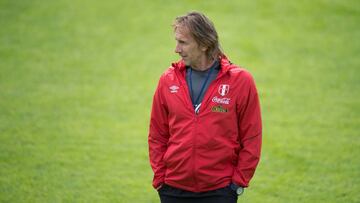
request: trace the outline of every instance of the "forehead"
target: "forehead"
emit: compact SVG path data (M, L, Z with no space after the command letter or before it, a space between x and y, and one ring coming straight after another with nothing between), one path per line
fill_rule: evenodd
M175 29L175 39L177 40L181 39L182 40L193 40L193 38L188 28L184 26L176 26Z

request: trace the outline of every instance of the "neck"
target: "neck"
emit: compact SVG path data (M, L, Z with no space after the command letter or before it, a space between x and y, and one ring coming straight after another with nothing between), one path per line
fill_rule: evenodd
M199 60L198 64L195 64L190 67L194 69L194 70L201 71L205 71L209 69L210 67L211 69L211 67L215 61L216 60L212 59L206 58L207 59Z

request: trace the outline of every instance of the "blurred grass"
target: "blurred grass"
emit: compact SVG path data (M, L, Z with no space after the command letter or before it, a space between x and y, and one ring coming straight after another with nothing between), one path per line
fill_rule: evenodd
M359 202L360 178L360 140L359 135L360 125L359 37L360 3L356 1L307 0L301 1L228 1L220 3L216 1L108 1L100 3L96 1L16 1L0 0L0 202L159 202L156 192L151 187L152 173L148 162L147 141L148 120L152 97L159 76L177 56L173 53L174 45L171 24L174 17L190 10L203 11L213 20L217 28L223 48L232 61L247 68L255 77L261 98L264 127L264 138L262 159L251 185L238 202Z

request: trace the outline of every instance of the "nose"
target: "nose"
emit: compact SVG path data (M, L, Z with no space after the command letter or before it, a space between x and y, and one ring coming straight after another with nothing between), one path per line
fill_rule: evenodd
M179 44L177 42L175 49L175 53L178 53L178 55L181 51Z

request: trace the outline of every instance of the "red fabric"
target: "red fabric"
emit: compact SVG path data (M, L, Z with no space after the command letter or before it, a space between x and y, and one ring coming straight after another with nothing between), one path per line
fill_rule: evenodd
M225 56L221 56L221 69L217 77L210 85L206 92L200 108L199 114L195 115L185 77L185 66L182 60L173 64L160 78L153 100L148 140L150 161L154 173L153 186L157 188L163 183L182 189L194 192L200 192L212 190L224 187L232 182L246 188L254 173L260 157L262 130L259 100L254 81L249 72L230 63Z

